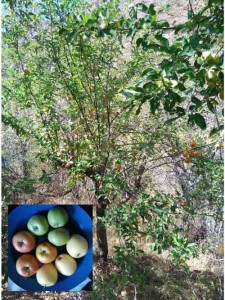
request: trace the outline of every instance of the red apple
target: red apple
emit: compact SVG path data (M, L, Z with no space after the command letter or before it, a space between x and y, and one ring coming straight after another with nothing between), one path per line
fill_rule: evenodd
M42 242L36 249L36 256L37 258L40 262L45 264L50 263L54 261L57 255L57 248L52 244L48 242Z
M39 264L37 259L34 255L28 254L24 254L18 258L16 262L16 269L19 274L24 277L29 277L33 275L37 272L39 268Z
M20 231L13 236L12 241L13 246L15 249L16 250L21 253L27 253L33 250L35 246L36 242L36 240L33 234L28 231Z

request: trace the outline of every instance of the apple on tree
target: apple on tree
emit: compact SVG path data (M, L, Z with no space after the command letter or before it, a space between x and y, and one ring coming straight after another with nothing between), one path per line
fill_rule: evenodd
M45 264L42 266L40 268L37 272L36 274L36 278L39 284L45 287L47 287L55 285L57 281L58 277L58 273L56 268L54 264L52 263L47 263L49 264Z
M27 226L28 228L34 235L41 236L47 233L49 229L49 225L47 221L46 217L40 214L39 214L32 216L28 221Z
M197 142L193 141L190 143L190 147L194 148L198 146Z
M75 258L80 258L84 256L87 253L88 249L88 244L85 238L82 236L78 234L73 234L70 238L66 245L67 253L68 251L69 255Z
M63 227L67 222L69 218L67 211L63 208L58 206L59 207L55 207L51 209L50 209L47 216L49 224L54 228L56 228Z
M35 237L31 232L27 231L22 231L18 232L13 236L12 241L13 246L18 252L23 253L27 253L33 250L35 246L36 242L36 238Z
M66 276L71 276L76 271L77 265L77 264L74 258L69 255L65 253L64 254L60 254L56 259L55 261L55 265L58 271L62 274Z
M211 68L207 70L206 74L206 78L208 85L212 86L216 86L215 85L218 80L217 75L218 69L217 71L216 67L211 67Z
M37 258L41 263L45 264L50 263L55 260L55 259L57 256L57 248L55 246L48 242L42 242L36 249L36 253L35 253Z
M65 228L61 227L63 228L58 228L53 230L48 233L48 238L49 242L50 242L56 246L62 246L66 244L69 240L70 236L69 231Z
M39 263L37 259L34 255L30 254L24 254L18 258L16 262L16 269L19 274L24 277L29 277L33 275L38 271L39 267Z

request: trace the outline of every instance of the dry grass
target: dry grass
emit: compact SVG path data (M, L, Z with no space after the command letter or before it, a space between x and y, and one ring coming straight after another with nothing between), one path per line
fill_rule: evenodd
M145 274L145 288L140 288L135 284L129 284L124 286L120 285L115 285L113 289L117 299L126 300L146 300L150 299L159 300L217 300L222 299L223 292L222 283L222 278L221 278L210 272L204 271L202 272L198 271L188 272L183 268L174 266L170 261L153 254L151 255L143 255L134 260L134 263L139 271ZM119 265L114 263L113 260L110 260L107 266L102 267L96 263L94 273L98 278L103 276L107 282L110 279L109 272L116 269L119 275L121 271ZM101 299L111 299L110 298L98 298Z

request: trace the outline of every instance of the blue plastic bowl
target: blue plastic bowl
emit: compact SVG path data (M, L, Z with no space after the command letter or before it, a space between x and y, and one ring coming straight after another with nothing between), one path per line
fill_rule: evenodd
M70 234L79 233L87 239L89 247L86 255L80 259L76 259L77 264L77 268L75 272L72 276L65 276L59 273L58 274L58 280L56 284L50 287L43 288L45 287L39 285L36 279L36 275L26 278L19 275L16 270L16 259L23 254L18 252L13 247L12 242L12 238L14 234L22 230L27 230L27 223L30 217L36 214L42 214L47 216L48 211L57 205L20 205L11 212L8 217L8 274L9 278L21 288L27 291L67 291L71 290L84 281L90 274L92 270L93 261L92 238L92 221L88 214L78 205L62 205L67 210L69 217L68 223L64 226L69 230ZM36 237L37 241L36 246L45 241L47 241L47 233L44 236ZM65 245L61 247L57 247L58 251L58 254L63 253L67 253ZM29 253L35 254L36 247ZM49 230L53 229L51 226Z

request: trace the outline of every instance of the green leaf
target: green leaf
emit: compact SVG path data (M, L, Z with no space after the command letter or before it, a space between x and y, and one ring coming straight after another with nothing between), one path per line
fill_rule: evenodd
M202 101L197 98L198 97L192 96L191 100L193 104L194 103L198 108L201 107L202 103Z
M168 98L166 98L164 103L164 107L165 111L170 112L171 112L175 105L176 105L176 101L172 99Z
M185 115L186 113L184 108L177 106L175 109L175 111L179 116L180 117Z
M158 254L161 254L162 252L162 246L160 244L157 249L158 250Z
M142 93L143 92L143 88L137 87L131 87L128 89L124 90L120 92L122 94L128 98L134 96L139 93Z
M185 23L183 24L179 24L177 25L175 30L175 34L179 32L180 30L188 28L187 27Z
M135 7L131 7L129 14L131 18L136 19L137 19L137 8Z
M169 25L168 21L162 20L158 20L160 21L155 21L152 25L156 26L158 29L164 28L165 27L169 27Z
M171 90L168 92L168 96L176 103L177 101L178 103L182 102L182 98L176 93Z
M75 30L69 34L66 40L67 40L68 44L69 43L74 39L76 32Z
M69 32L68 31L68 30L64 28L61 28L58 33L60 34L58 35L62 35Z
M201 129L205 130L207 126L206 123L205 119L201 114L197 113L195 113L192 117L192 118L196 125L200 127Z
M210 132L210 136L209 134L210 137L218 133L224 129L224 125L220 125L219 128L213 128Z
M150 44L149 43L146 47L146 48L151 49L152 49L157 52L161 52L170 53L170 49L167 48L167 47L154 43Z
M210 112L211 111L213 114L215 112L215 108L210 100L207 100L207 106Z
M143 41L143 38L138 38L136 41L136 44L138 48L142 43Z
M150 110L152 114L155 114L156 110L159 108L160 104L160 103L159 99L155 99L153 98L151 99L150 100Z
M148 7L142 3L138 3L136 6L138 11L140 11L147 14L148 12Z
M152 16L156 16L156 12L154 8L154 4L151 4L148 9L149 14Z
M139 93L143 93L143 88L135 86L133 87L132 87L129 89Z
M110 12L109 8L107 8L104 13L105 16L108 20L110 16Z
M195 49L198 47L199 43L199 34L198 33L194 33L194 34L190 39L190 43L192 48Z
M85 24L92 18L91 14L86 14L83 19L81 24L83 25L87 25Z
M169 119L164 122L164 125L168 125L172 123L179 118L181 117L179 116L177 117L176 117Z
M155 38L159 41L161 45L165 47L169 47L169 42L167 38L166 40L166 38L162 36L163 35L159 33L157 34L156 34Z
M109 32L111 36L115 38L117 35L117 29L110 29Z
M154 78L158 77L158 72L153 68L148 68L144 70L141 76L149 75L152 79L153 76Z

